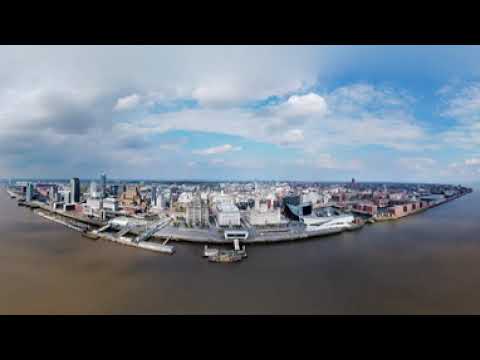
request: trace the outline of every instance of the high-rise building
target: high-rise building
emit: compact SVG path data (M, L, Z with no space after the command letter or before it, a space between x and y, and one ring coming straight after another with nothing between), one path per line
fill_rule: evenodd
M91 198L97 198L99 196L98 192L97 183L92 181L90 184L90 187L89 194Z
M33 201L34 187L32 183L28 183L26 189L26 196L25 200L28 202Z
M151 198L152 206L156 206L157 204L157 188L154 186L152 186Z
M64 191L63 192L63 199L64 203L71 203L71 192L70 190L66 190Z
M106 195L106 183L107 179L106 178L106 174L104 173L102 173L100 177L101 195L101 197L105 197Z
M50 203L54 203L54 202L58 201L58 191L56 186L51 186L49 190L49 201Z
M76 178L72 178L70 182L71 198L71 203L79 203L80 201L80 182L79 178L78 178L74 177Z
M204 226L209 224L209 210L206 202L201 200L200 196L195 196L186 206L186 221L188 225L200 225Z
M114 196L118 196L119 192L119 185L112 185L111 188L111 194Z

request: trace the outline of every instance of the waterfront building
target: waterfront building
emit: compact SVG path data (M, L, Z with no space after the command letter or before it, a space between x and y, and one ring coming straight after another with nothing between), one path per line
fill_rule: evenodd
M108 210L115 212L118 211L119 205L119 203L117 199L110 197L103 199L103 209Z
M361 202L353 204L352 209L355 213L356 212L373 216L376 216L378 212L378 208L375 204L368 202Z
M216 214L217 224L220 226L240 226L240 211L235 205L227 203L218 203L216 206Z
M26 187L26 194L25 199L27 202L31 202L33 200L34 196L34 187L32 183L28 183Z
M66 203L71 203L71 191L69 190L65 190L62 192L63 198L63 202Z
M126 189L126 191L122 193L120 200L122 207L135 206L136 206L140 205L141 201L141 197L138 186L134 186Z
M57 201L59 201L58 197L58 193L57 188L56 186L51 186L48 193L49 201L50 204L52 204Z
M209 224L209 210L206 202L202 200L199 196L196 196L191 202L186 205L186 214L185 218L187 224L191 226L193 225L197 225L205 226Z
M156 197L155 206L155 208L160 209L160 210L165 208L166 206L166 197L162 193L158 193Z
M156 207L157 205L157 188L154 186L152 186L151 197L151 205Z
M102 173L100 177L100 183L101 187L100 191L101 195L102 198L106 196L106 184L107 180L106 175L105 173Z
M307 216L302 218L301 220L306 226L306 231L323 231L321 230L330 231L339 231L347 229L352 226L352 224L354 221L354 217L351 215L344 214L342 215L338 215L322 217L312 216Z
M317 192L310 191L310 192L301 195L301 202L304 203L311 202L312 204L316 204L321 202L321 200L323 200L320 194Z
M283 205L284 213L286 217L292 220L298 221L301 217L310 215L312 212L312 203L308 202L302 203L299 195L291 195L283 197Z
M89 196L92 198L98 198L100 197L100 193L98 191L97 183L93 181L90 183Z
M86 205L87 207L96 211L100 210L103 206L102 199L100 198L88 198L87 201Z
M119 194L119 185L111 185L111 192L112 196L118 196Z
M269 209L265 203L265 206L262 206L258 209L251 209L247 214L247 219L250 224L254 226L277 225L281 224L281 219L280 208L273 209Z
M185 205L190 202L192 201L193 197L193 193L191 192L182 192L179 197L178 196L177 202L183 205Z
M80 201L80 182L79 178L75 178L77 177L71 179L70 183L71 199L71 203L79 203Z

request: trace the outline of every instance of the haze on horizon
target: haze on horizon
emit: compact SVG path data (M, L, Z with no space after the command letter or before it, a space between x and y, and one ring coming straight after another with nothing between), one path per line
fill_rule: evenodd
M476 46L0 46L0 178L17 177L55 178L95 178L104 170L111 178L246 180L290 179L312 181L347 181L353 177L361 181L464 183L478 182L480 175L480 47Z

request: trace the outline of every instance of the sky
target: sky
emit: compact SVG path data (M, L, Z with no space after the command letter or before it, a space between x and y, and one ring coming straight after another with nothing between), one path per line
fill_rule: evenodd
M349 181L353 177L358 181L384 181L470 183L480 181L480 47L476 46L0 46L0 178L19 177L44 178L94 178L104 171L111 178L153 179Z

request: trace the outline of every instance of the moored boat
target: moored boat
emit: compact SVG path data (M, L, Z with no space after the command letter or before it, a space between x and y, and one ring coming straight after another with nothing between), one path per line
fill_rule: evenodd
M242 260L243 256L238 254L232 253L220 253L217 255L209 256L208 259L210 262L229 263L237 262Z
M85 231L81 233L81 236L85 237L92 240L97 240L99 239L99 235L96 234L91 232L89 232Z
M219 249L213 248L208 248L207 244L206 246L205 244L204 249L203 256L206 257L214 256L218 255L219 251Z

